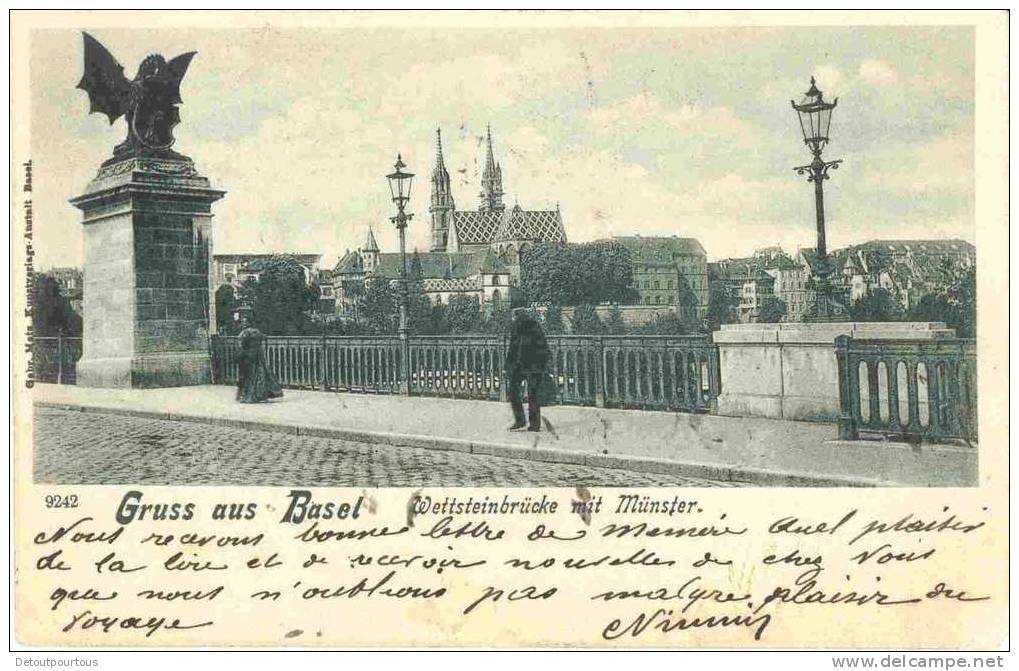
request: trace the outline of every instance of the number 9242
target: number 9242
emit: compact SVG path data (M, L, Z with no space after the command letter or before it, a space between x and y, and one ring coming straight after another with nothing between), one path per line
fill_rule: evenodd
M49 494L51 495L46 495L44 500L46 508L78 508L78 499L77 495L67 495Z

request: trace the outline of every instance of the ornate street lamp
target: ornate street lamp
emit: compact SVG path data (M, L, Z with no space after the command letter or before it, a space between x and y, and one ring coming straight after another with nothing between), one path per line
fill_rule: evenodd
M822 92L817 88L815 79L811 76L811 86L800 103L790 102L797 113L805 142L814 158L810 164L796 167L797 175L807 175L807 182L814 182L817 236L816 285L816 321L842 321L848 318L845 308L835 295L831 280L831 267L827 253L823 196L823 181L829 179L829 170L837 169L842 160L826 161L822 159L822 153L829 140L829 132L833 110L837 106L838 98L829 103L824 101Z
M409 337L407 316L408 310L407 270L405 233L408 222L414 215L405 213L405 206L409 201L413 174L402 171L406 166L402 161L402 156L398 154L394 172L387 175L393 202L397 205L398 211L397 215L391 218L399 233L400 255L400 282L399 327L398 332L401 344L401 356L400 367L401 371L400 393L409 395L410 368L409 363Z

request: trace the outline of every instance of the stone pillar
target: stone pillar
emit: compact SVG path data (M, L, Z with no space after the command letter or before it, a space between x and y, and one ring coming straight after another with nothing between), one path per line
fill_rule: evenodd
M134 156L106 161L83 194L70 202L82 210L85 242L83 355L77 366L77 385L93 387L136 388L206 384L210 382L209 332L214 323L214 290L211 279L211 205L226 193L210 188L208 179L198 174L190 158L175 154L157 158Z

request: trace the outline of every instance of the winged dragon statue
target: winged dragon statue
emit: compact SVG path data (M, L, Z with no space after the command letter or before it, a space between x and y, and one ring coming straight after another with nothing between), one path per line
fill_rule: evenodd
M180 121L178 106L183 102L180 95L180 86L195 52L184 53L168 61L160 54L149 55L142 61L133 80L128 80L121 65L99 41L87 33L83 33L84 45L84 73L77 87L88 93L90 104L89 114L97 112L107 115L111 125L122 116L126 119L128 130L127 138L113 150L115 160L129 156L171 157L180 155L170 149L174 143L173 129Z

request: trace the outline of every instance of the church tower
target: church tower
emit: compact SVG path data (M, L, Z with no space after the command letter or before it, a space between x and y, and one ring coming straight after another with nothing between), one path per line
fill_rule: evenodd
M451 192L450 177L444 165L441 138L441 129L436 129L436 158L431 180L432 184L431 201L429 209L431 217L432 236L431 251L446 252L449 227L455 207L453 197Z
M495 163L492 142L490 124L487 129L487 147L486 162L482 178L482 190L480 196L479 211L504 211L501 166Z
M370 226L366 237L365 245L361 250L363 268L365 272L373 272L377 268L380 258L380 251L371 227Z

